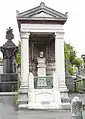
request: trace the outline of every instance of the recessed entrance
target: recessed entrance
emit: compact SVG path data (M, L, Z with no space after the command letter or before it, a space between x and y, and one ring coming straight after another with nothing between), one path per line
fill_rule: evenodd
M42 51L44 54L44 56L46 60L46 64L47 68L46 68L48 71L48 67L49 63L54 63L55 61L55 40L54 33L31 33L30 36L29 40L30 38L30 44L29 42L30 46L29 45L30 49L30 54L29 52L30 56L30 71L32 71L32 72L36 77L37 73L37 66L36 68L37 64L37 57L39 57L39 53ZM45 73L48 75L48 72Z

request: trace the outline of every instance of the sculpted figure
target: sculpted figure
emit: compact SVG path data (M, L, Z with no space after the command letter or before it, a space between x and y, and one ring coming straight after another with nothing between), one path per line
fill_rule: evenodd
M40 54L40 58L43 58L44 56L44 54L41 50Z
M45 61L44 54L41 50L39 57L37 59L38 65L42 64L40 65L45 64Z

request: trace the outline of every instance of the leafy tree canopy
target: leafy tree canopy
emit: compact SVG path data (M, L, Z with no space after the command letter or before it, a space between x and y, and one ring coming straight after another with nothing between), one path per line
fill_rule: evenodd
M80 65L81 66L83 62L80 57L79 59L76 54L77 53L74 49L74 47L69 44L65 43L64 44L64 50L65 60L68 60L70 64L69 63L68 70L71 75L72 75L74 70L73 69L73 65L76 65L79 70Z
M72 65L72 60L74 60L76 56L76 50L75 52L74 47L69 44L65 43L64 44L64 49L65 59L70 61Z
M76 57L72 60L72 64L76 65L78 68L79 69L83 62L80 58Z

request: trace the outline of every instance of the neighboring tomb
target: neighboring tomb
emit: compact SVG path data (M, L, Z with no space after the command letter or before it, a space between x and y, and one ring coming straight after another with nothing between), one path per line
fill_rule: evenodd
M0 49L3 54L3 73L0 74L0 81L1 79L0 86L0 91L3 92L12 92L16 90L17 88L17 79L18 81L16 70L15 71L16 66L15 65L17 64L14 64L14 59L15 61L17 50L18 52L18 48L12 41L12 40L14 37L13 32L12 34L13 30L13 28L12 30L10 26L8 30L7 28L6 35L6 37L7 41L4 45L0 47Z

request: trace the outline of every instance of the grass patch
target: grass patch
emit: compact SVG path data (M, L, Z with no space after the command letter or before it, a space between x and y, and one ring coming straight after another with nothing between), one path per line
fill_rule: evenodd
M18 100L17 102L19 95L18 91L20 87L20 82L18 78L17 84L17 88L15 92L16 92L15 96L14 97L13 104L16 106L18 106Z

